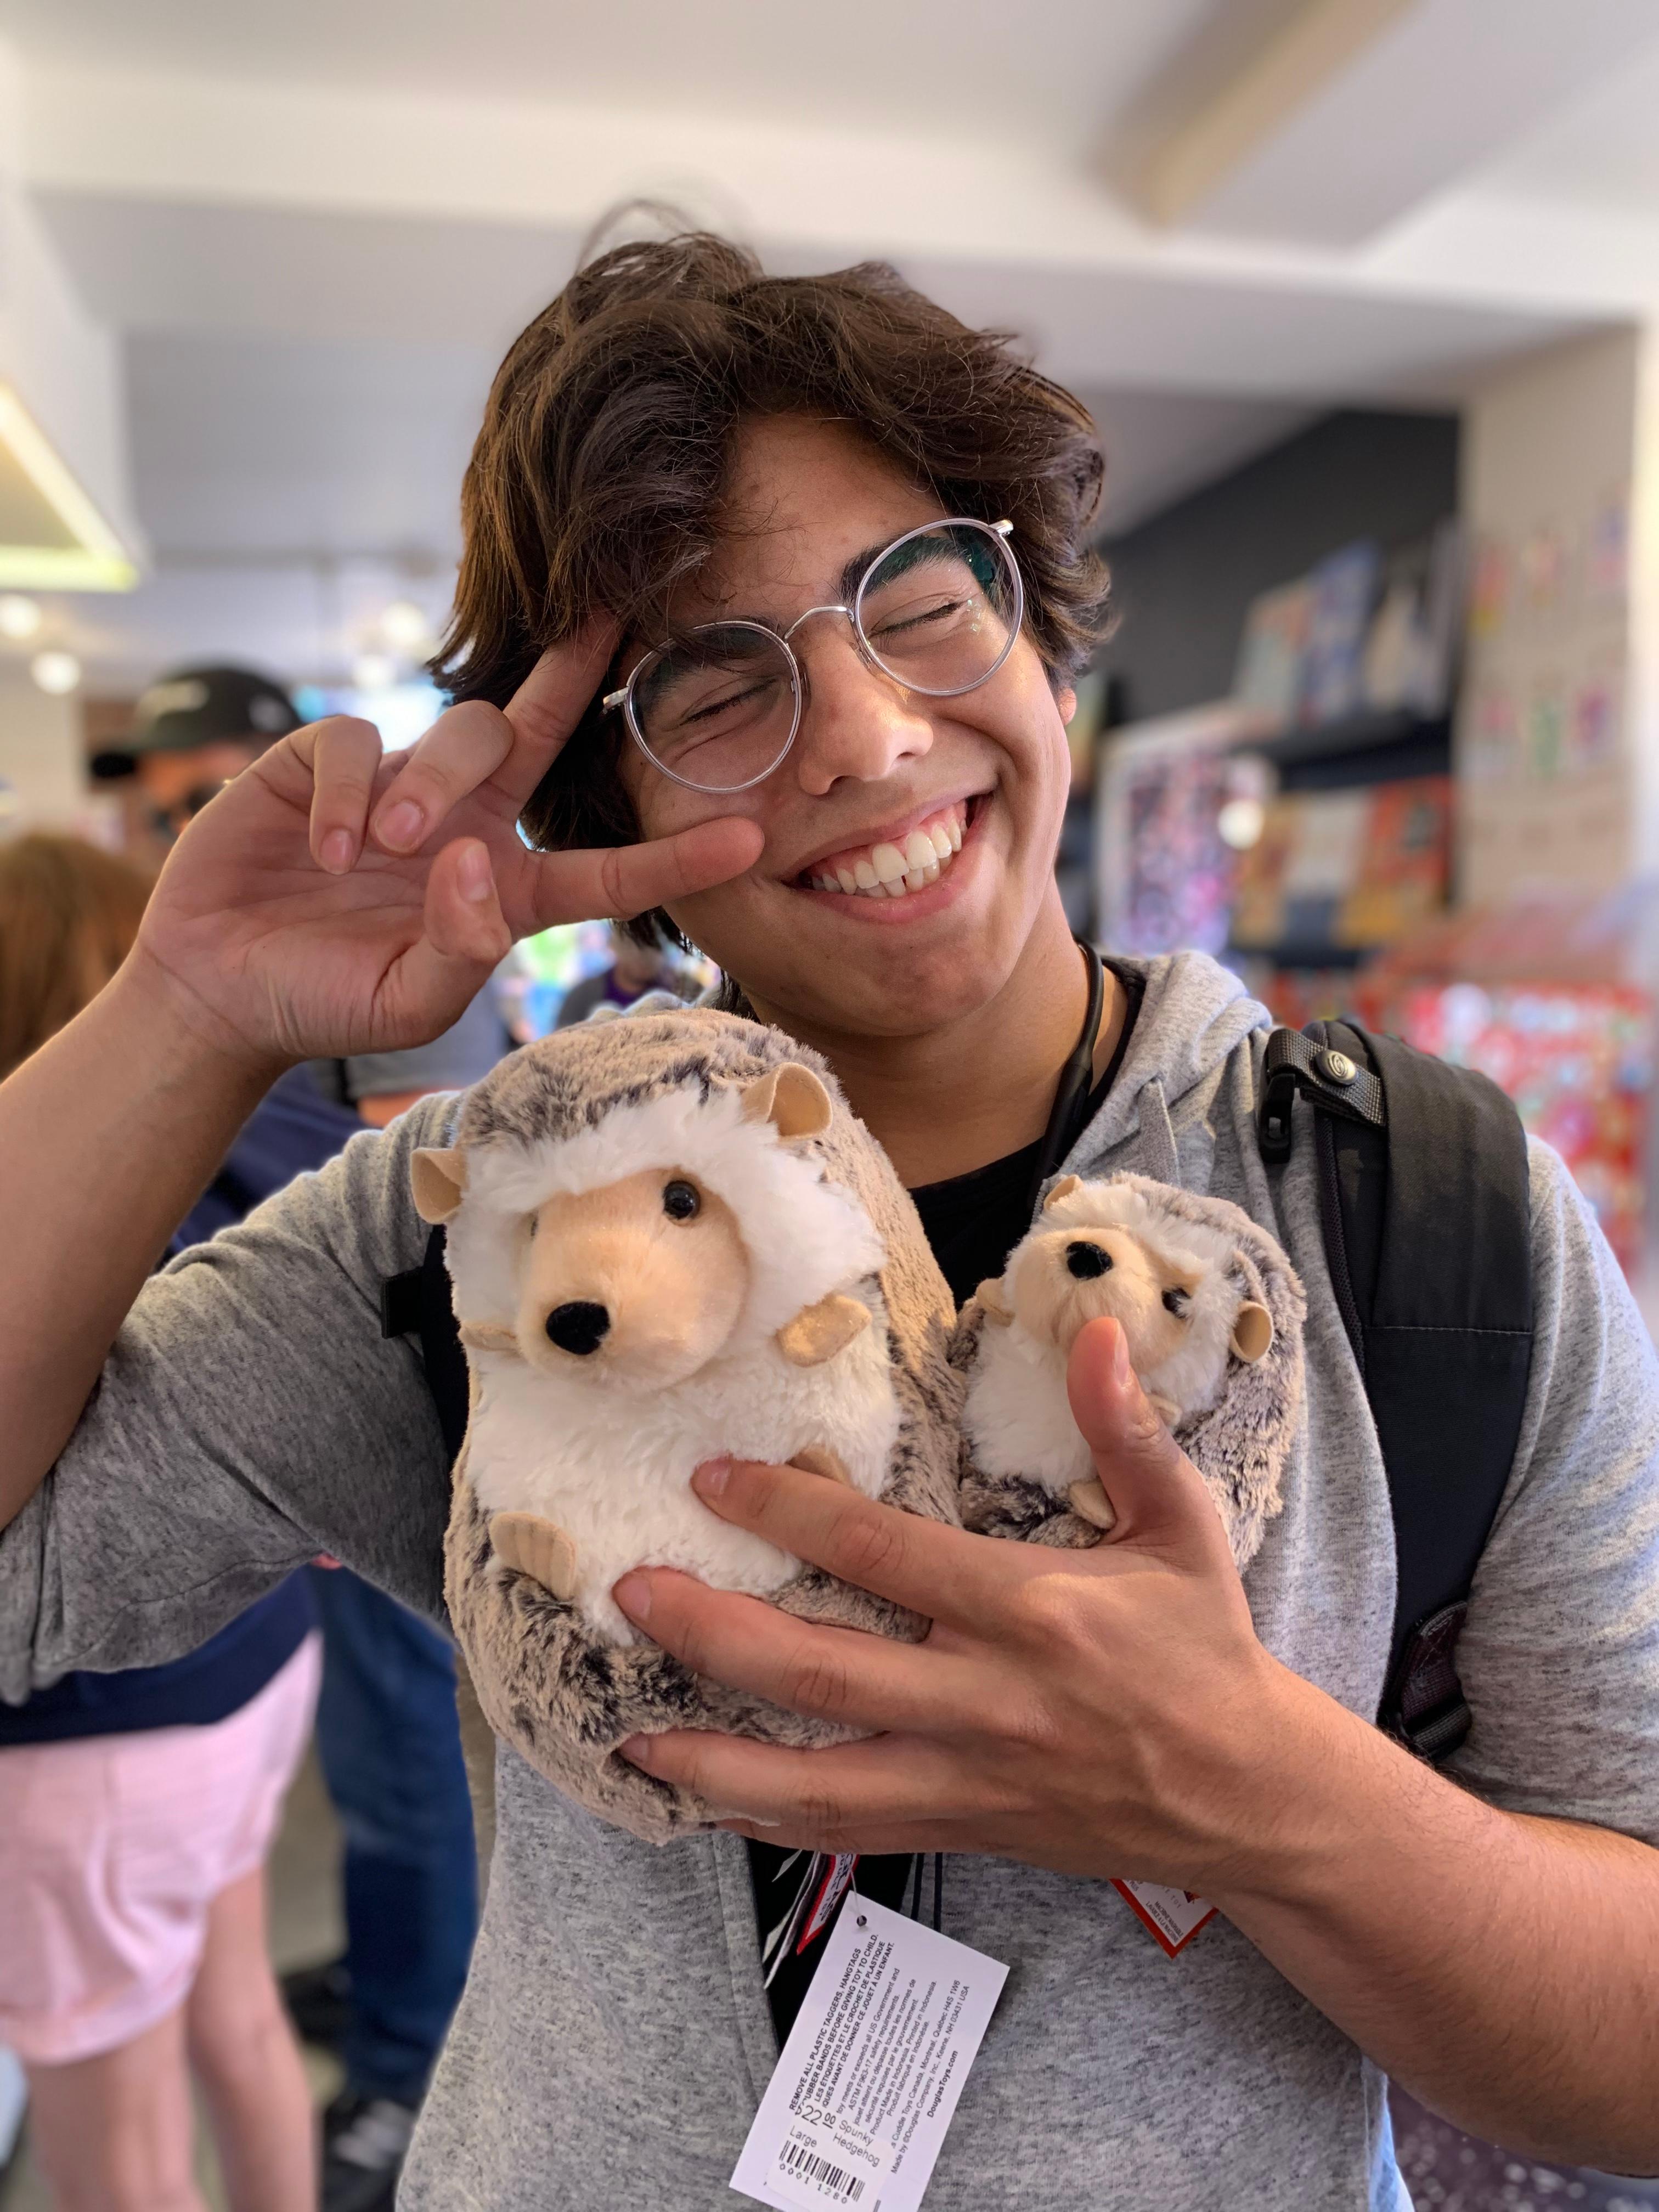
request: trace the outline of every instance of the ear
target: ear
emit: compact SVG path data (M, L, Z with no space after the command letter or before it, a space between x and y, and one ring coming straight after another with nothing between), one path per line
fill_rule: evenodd
M1259 1302L1247 1301L1241 1306L1234 1325L1231 1339L1231 1350L1241 1360L1248 1364L1260 1360L1270 1349L1274 1339L1274 1328L1269 1310Z
M1013 1318L1013 1312L1007 1301L1003 1277L988 1279L980 1284L973 1297L989 1321L1002 1325L1007 1325Z
M782 1139L817 1136L830 1127L833 1113L832 1103L824 1085L815 1073L800 1063L786 1062L744 1086L742 1094L742 1118L747 1121L771 1121Z
M1081 1178L1075 1174L1067 1174L1060 1178L1049 1191L1043 1201L1043 1211L1048 1210L1081 1188Z
M808 1367L823 1364L845 1347L871 1322L871 1314L860 1302L841 1293L832 1293L804 1310L776 1333L776 1340L784 1358L797 1366Z
M445 1149L416 1149L411 1158L411 1181L415 1206L422 1218L433 1224L445 1224L459 1209L466 1186L466 1161L464 1149L457 1145Z

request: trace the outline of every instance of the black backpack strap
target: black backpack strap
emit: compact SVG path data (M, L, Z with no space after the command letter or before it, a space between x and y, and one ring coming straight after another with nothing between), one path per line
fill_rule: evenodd
M1489 1079L1346 1022L1273 1031L1267 1045L1260 1123L1263 1158L1282 1161L1291 1152L1291 1099L1298 1090L1313 1102L1322 1222L1331 1279L1375 1419L1389 1481L1399 1570L1392 1655L1378 1722L1425 1759L1443 1759L1466 1739L1472 1720L1455 1669L1455 1649L1475 1569L1511 1469L1522 1416L1533 1346L1529 1186L1525 1138L1513 1105Z
M459 1454L469 1418L469 1384L466 1361L451 1301L444 1228L432 1228L420 1267L383 1281L380 1290L382 1336L416 1335L419 1338L428 1384L431 1391L452 1466Z

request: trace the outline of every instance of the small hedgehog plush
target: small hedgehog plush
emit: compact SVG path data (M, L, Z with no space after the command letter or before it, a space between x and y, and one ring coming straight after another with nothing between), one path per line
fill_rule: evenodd
M1279 1482L1303 1401L1302 1290L1280 1248L1235 1206L1129 1175L1095 1182L1067 1175L1049 1191L1040 1219L1011 1255L1002 1276L982 1284L963 1316L953 1352L969 1375L964 1409L964 1517L970 1528L1061 1543L1094 1542L1115 1518L1069 1408L1065 1378L1073 1343L1087 1322L1110 1315L1123 1326L1131 1362L1149 1399L1208 1482L1241 1569L1259 1547L1267 1520L1279 1510Z
M514 1055L466 1097L453 1146L414 1156L416 1208L444 1228L453 1297L471 1374L469 1428L456 1471L446 1579L453 1621L491 1724L551 1780L592 1809L657 1841L697 1820L701 1809L612 1755L623 1736L684 1726L720 1727L794 1743L834 1740L836 1732L694 1677L635 1634L611 1595L619 1577L637 1565L672 1565L714 1586L774 1600L801 1613L915 1638L926 1626L710 1513L689 1486L696 1467L719 1454L797 1466L932 1516L952 1521L958 1385L946 1359L950 1296L884 1155L834 1094L827 1068L779 1033L714 1011L684 1009L572 1028Z

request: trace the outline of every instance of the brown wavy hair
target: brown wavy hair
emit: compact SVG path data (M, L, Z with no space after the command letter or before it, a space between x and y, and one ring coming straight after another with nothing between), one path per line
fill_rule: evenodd
M453 621L431 670L453 696L506 703L541 653L600 611L652 632L674 586L708 558L716 541L732 441L745 417L798 411L847 422L951 513L1012 521L1026 592L1026 626L1056 684L1086 662L1105 622L1108 574L1089 540L1103 485L1103 459L1092 421L1080 402L1021 360L1006 333L972 331L878 262L816 276L768 277L752 252L717 235L688 234L620 246L586 264L516 341L496 375L462 489L464 548ZM546 849L627 842L639 830L616 770L623 730L596 702L521 817L531 842Z
M130 862L67 835L32 834L0 844L0 1080L79 1012L114 975L133 943L149 895L150 879Z

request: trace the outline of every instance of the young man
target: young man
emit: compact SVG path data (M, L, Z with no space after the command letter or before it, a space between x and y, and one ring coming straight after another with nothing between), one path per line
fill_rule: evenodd
M878 270L778 283L718 240L623 249L580 273L504 364L468 478L468 540L447 672L462 700L395 770L365 725L331 721L287 738L210 805L179 842L131 963L89 1012L0 1091L6 1218L0 1629L9 1696L62 1668L164 1657L319 1548L436 1612L447 1466L416 1352L378 1334L378 1285L421 1259L408 1161L450 1118L433 1100L147 1285L152 1248L265 1084L298 1057L399 1045L442 1028L519 933L574 914L662 909L738 983L754 1011L820 1048L913 1188L959 1292L995 1266L1025 1225L1057 1080L1083 1026L1087 985L1051 876L1066 783L1065 691L1104 593L1087 541L1101 463L1077 404ZM1097 1029L1087 1121L1060 1165L1089 1174L1132 1167L1237 1200L1285 1243L1308 1289L1309 1415L1280 1516L1242 1586L1203 1486L1146 1406L1109 1323L1079 1340L1072 1402L1120 1517L1111 1544L1063 1555L923 1525L791 1469L716 1467L699 1479L709 1507L934 1619L920 1648L813 1629L665 1571L625 1577L617 1596L648 1634L699 1668L876 1734L817 1754L687 1735L635 1748L735 1814L720 1832L658 1853L579 1813L511 1756L499 1762L497 1850L473 1971L405 2170L407 2205L716 2208L775 2056L744 1834L780 1844L947 1853L946 1932L1010 1964L1009 1981L929 2191L929 2208L1402 2205L1382 2102L1388 2071L1466 2126L1547 2155L1629 2169L1658 2166L1659 1380L1618 1271L1553 1156L1532 1154L1536 1343L1519 1454L1478 1578L1460 1657L1476 1729L1446 1780L1376 1731L1395 1573L1385 1473L1323 1260L1309 1146L1269 1171L1253 1130L1264 1014L1212 963L1189 956L1117 969ZM1192 1887L1225 1916L1168 1962L1109 1885L1119 1875ZM1010 614L1003 520L1024 605L993 656L924 682L927 625ZM980 591L883 602L949 524Z

